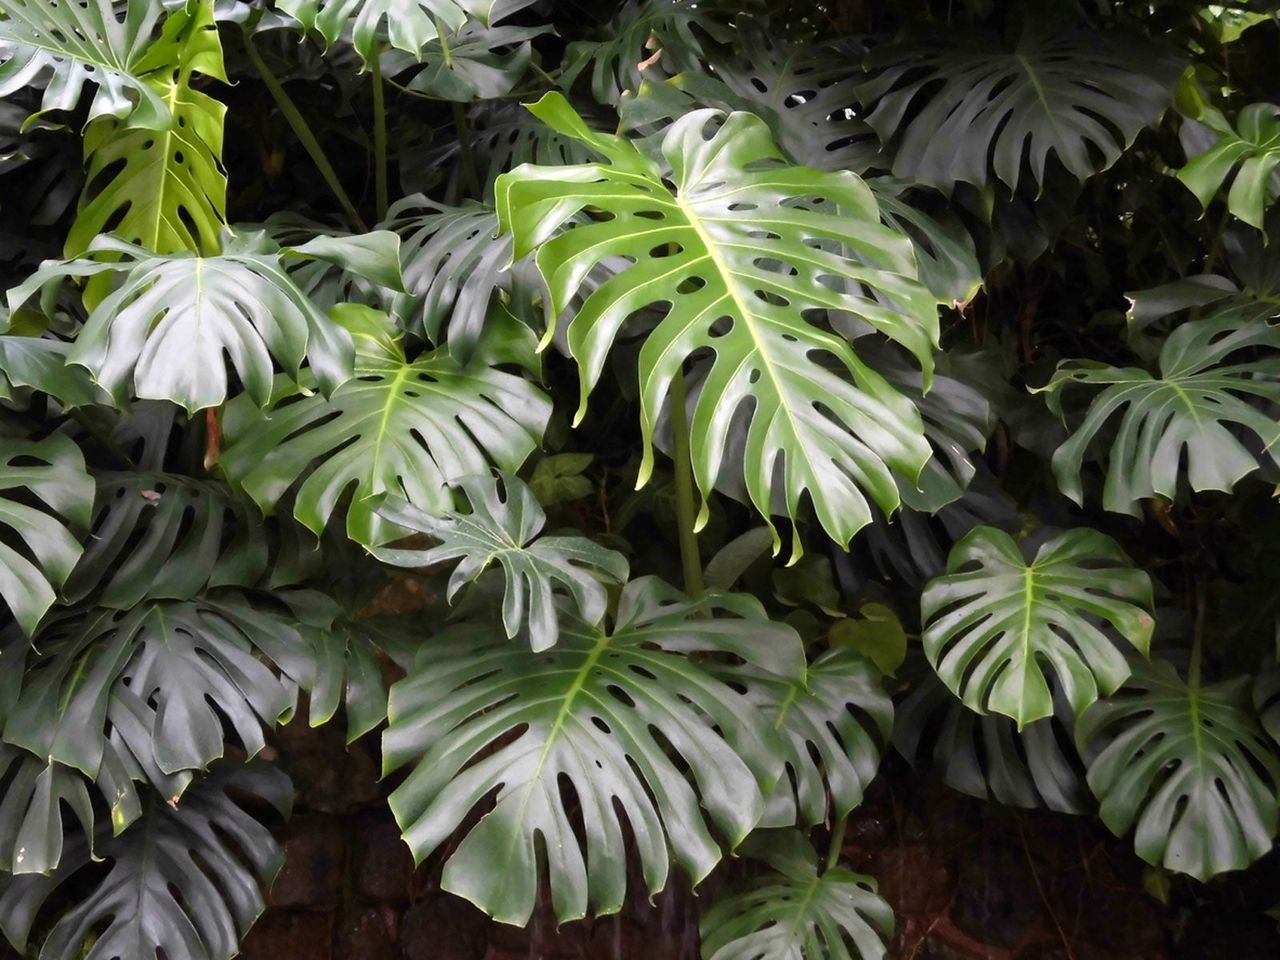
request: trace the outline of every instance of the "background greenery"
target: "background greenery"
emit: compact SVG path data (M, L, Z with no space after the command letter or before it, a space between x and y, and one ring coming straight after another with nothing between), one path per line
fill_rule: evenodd
M960 791L1000 803L1095 817L1131 842L1159 896L1250 866L1273 849L1280 807L1280 654L1276 487L1280 473L1280 259L1272 242L1280 213L1280 22L1270 3L766 2L460 0L0 0L0 519L0 928L16 948L37 957L233 957L281 860L269 829L291 806L289 779L260 755L279 722L342 723L350 740L379 730L392 810L416 859L446 851L441 884L504 923L527 924L544 889L560 921L618 911L636 878L657 892L677 870L699 883L733 853L751 864L702 911L702 955L716 959L884 957L895 919L874 881L839 864L846 822L891 749ZM367 617L369 602L392 576L421 578L437 602L412 617Z

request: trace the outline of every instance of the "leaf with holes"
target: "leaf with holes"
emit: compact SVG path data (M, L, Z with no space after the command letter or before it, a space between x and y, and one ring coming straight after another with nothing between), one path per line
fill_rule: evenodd
M376 54L384 21L391 46L419 58L426 44L439 36L439 30L456 31L465 24L469 15L484 16L495 0L277 0L276 7L297 20L305 29L318 31L330 47L349 29L352 45L366 63Z
M1113 693L1129 675L1129 665L1114 639L1117 634L1145 655L1153 632L1152 589L1148 575L1136 569L1113 539L1084 527L1070 530L1041 543L1030 560L1009 535L993 527L979 527L960 541L950 553L946 573L927 584L921 598L924 650L942 681L971 709L979 713L994 712L1012 717L1020 727L1053 714L1055 707L1044 672L1050 666L1066 700L1077 715L1102 693Z
M832 650L816 658L802 679L781 677L747 663L715 669L716 674L731 685L744 687L754 712L770 719L782 738L787 769L770 795L760 827L812 826L845 816L861 803L866 788L873 780L893 725L893 706L880 673L866 659L848 650Z
M286 617L252 607L244 596L231 592L185 601L144 602L127 611L100 610L70 611L41 631L26 665L22 688L4 723L4 740L94 777L112 740L120 738L135 757L153 762L163 775L202 769L224 754L224 721L250 756L265 746L264 733L293 710L296 688L262 660L264 653L296 682L313 670L304 638Z
M46 314L52 310L52 299L66 279L115 273L119 283L94 307L67 360L88 368L120 405L130 397L172 400L191 412L223 403L228 397L228 375L223 356L228 357L248 396L260 406L270 399L274 361L296 380L304 357L322 390L329 394L351 375L353 351L349 334L323 314L296 286L284 266L289 257L355 264L398 277L397 238L389 233L343 238L320 238L298 247L280 249L260 234L224 234L222 254L206 257L179 253L163 255L104 236L96 238L83 258L47 263L8 296L15 308L40 290Z
M161 127L142 128L107 117L92 122L85 132L84 154L88 162L85 194L65 244L67 257L83 255L98 234L108 232L157 253L196 251L212 256L219 251L219 233L225 219L226 179L221 163L225 106L193 86L201 76L227 82L212 3L199 3L176 41L177 59L147 79L146 84L168 107L168 118Z
M1241 442L1240 431L1257 438L1264 456L1280 465L1280 424L1251 401L1280 403L1280 329L1229 310L1221 315L1182 324L1166 339L1159 353L1159 377L1141 368L1119 368L1089 361L1065 361L1040 392L1047 392L1050 408L1062 415L1061 392L1069 385L1101 386L1076 432L1053 454L1053 468L1060 490L1074 501L1083 504L1080 474L1085 455L1106 426L1119 415L1119 426L1104 455L1107 469L1101 502L1106 509L1139 517L1139 501L1156 496L1174 500L1183 460L1192 490L1231 490L1236 482L1259 467L1258 447ZM1260 356L1239 355L1265 348Z
M612 629L604 630L563 614L557 644L541 654L504 638L500 624L483 621L425 639L414 671L392 688L389 727L382 741L385 771L415 765L389 801L418 862L440 847L487 797L494 796L493 810L468 830L444 866L442 887L477 904L502 922L524 924L534 909L540 883L539 848L546 850L545 871L556 916L560 921L621 909L627 882L625 820L647 888L654 893L665 885L671 854L698 882L723 855L713 830L733 847L753 828L764 810L764 797L779 775L782 755L776 733L754 722L744 696L708 672L710 662L738 658L785 679L803 676L804 662L800 640L788 626L769 622L757 600L744 596L711 593L693 602L652 577L625 586ZM568 803L561 785L571 786L577 803Z
M491 464L513 472L536 449L550 413L551 404L536 386L518 374L502 371L497 365L532 363L532 332L515 322L497 315L468 365L461 364L442 348L408 361L401 343L388 333L384 339L357 337L360 352L354 377L330 397L298 396L286 382L264 415L243 401L229 406L224 426L228 443L220 465L263 509L271 509L296 482L295 517L319 535L346 492L354 490L345 525L351 538L367 545L381 545L403 534L376 513L376 498L388 493L402 498L425 513L440 515L453 508L449 483L463 476L488 470Z
M1280 759L1262 731L1249 701L1249 679L1243 677L1205 686L1185 683L1167 661L1135 664L1133 678L1113 697L1095 704L1080 720L1075 734L1088 759L1088 783L1100 802L1100 817L1117 836L1136 826L1135 850L1146 862L1204 880L1226 871L1241 869L1271 851L1280 807Z
M345 706L348 743L352 742L377 727L387 716L388 694L381 661L385 656L406 672L412 665L417 644L417 636L408 618L378 617L358 620L340 619L330 625L310 626L303 631L312 642L316 667L314 676L307 678L303 685L308 689L310 706L309 721L314 728L327 722L336 714L340 702Z
M93 866L89 847L81 840L51 876L28 875L0 880L0 923L8 940L25 954L34 928L48 931L36 955L42 960L165 957L169 960L229 960L239 952L241 939L266 906L259 886L270 881L283 863L283 853L269 830L242 806L249 800L287 816L292 804L292 787L284 773L267 765L252 764L242 768L223 768L202 781L172 807L154 797L142 819L121 835L100 843L97 852L110 866ZM80 887L81 880L96 880L93 886Z
M82 407L109 401L109 397L94 384L85 369L67 365L67 358L71 345L63 341L46 337L0 335L0 399L14 399L15 391L29 389L49 395L68 408Z
M949 189L959 180L985 188L996 179L1016 189L1026 164L1037 184L1044 186L1050 156L1081 181L1112 165L1142 129L1155 124L1172 101L1174 84L1183 66L1177 53L1137 36L1073 26L1053 16L1029 16L1012 49L995 37L956 30L875 49L865 63L872 76L858 88L863 104L873 109L865 118L891 150L895 177Z
M206 588L225 586L252 586L267 568L267 543L260 519L251 506L232 496L224 487L175 474L153 472L106 473L99 476L97 505L88 547L63 591L68 599L79 602L93 594L94 604L126 610L147 599L191 599Z
M145 81L149 74L176 60L178 45L175 39L185 25L188 14L182 10L167 14L163 0L130 0L125 5L112 0L0 0L0 97L5 97L45 80L40 112L74 110L84 95L87 82L97 86L88 108L88 118L114 117L141 128L162 129L169 120L169 112L161 96Z
M794 830L774 831L754 836L744 848L745 855L769 865L764 874L739 883L719 894L701 921L702 956L708 960L881 960L888 956L884 939L892 935L894 924L893 909L877 894L875 880L835 865L820 872L816 854L804 835Z
M1190 158L1187 164L1177 171L1177 176L1197 198L1205 209L1229 178L1233 178L1227 198L1228 208L1233 215L1260 230L1264 228L1265 210L1280 190L1280 180L1275 176L1280 163L1280 106L1272 103L1255 103L1241 109L1235 128L1218 110L1206 112L1204 123L1216 137L1216 143L1206 151Z
M916 407L857 355L847 339L819 323L829 312L845 315L902 343L930 375L938 326L936 302L917 278L910 240L882 225L873 195L858 177L789 166L778 153L763 122L749 114L697 111L671 125L662 150L673 171L674 192L656 164L623 138L591 132L563 98L551 93L531 109L551 126L579 137L610 162L566 167L523 167L501 178L497 187L499 222L515 236L515 257L536 249L536 262L551 291L550 316L560 316L592 268L611 255L635 262L588 294L567 328L567 342L582 371L581 417L624 321L642 308L670 306L638 353L644 458L638 482L647 482L653 468L653 436L660 412L670 405L671 385L692 353L714 354L691 405L691 452L695 477L704 499L697 526L707 522L706 500L722 468L741 472L749 499L765 517L781 511L794 520L807 493L826 532L843 545L871 518L868 496L887 511L899 505L898 477L914 484L931 455ZM739 417L747 424L741 467L725 457L727 439ZM590 219L564 227L584 210ZM793 539L793 560L801 551L799 538Z
M502 618L509 639L527 628L531 648L537 652L553 646L559 633L557 593L570 599L575 615L593 627L604 618L607 604L606 584L621 584L629 577L626 557L580 536L539 536L545 524L544 510L524 483L508 474L501 474L501 486L488 474L461 478L459 484L472 510L468 513L451 511L434 518L404 503L385 504L378 512L398 527L432 537L440 543L426 550L379 548L372 552L378 559L403 567L426 567L457 559L447 587L450 601L460 589L478 578L491 564L498 564L505 578Z
M39 441L0 438L0 529L10 535L0 542L0 596L23 631L30 636L56 598L54 590L62 585L71 573L83 549L69 528L87 528L94 499L94 483L86 472L80 449L66 436L56 434Z

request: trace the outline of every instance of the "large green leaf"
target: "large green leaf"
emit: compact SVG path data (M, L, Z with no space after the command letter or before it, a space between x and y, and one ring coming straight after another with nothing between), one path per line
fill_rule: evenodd
M1244 677L1204 686L1185 683L1167 661L1135 664L1133 677L1114 697L1096 704L1079 720L1076 737L1089 758L1088 783L1101 802L1100 817L1119 836L1136 825L1135 850L1147 862L1205 880L1224 871L1242 868L1271 851L1280 805L1280 759L1262 731L1249 701L1249 679Z
M80 209L66 240L66 256L84 254L97 234L107 232L161 254L195 250L211 256L219 251L219 232L225 220L226 177L220 166L225 106L194 87L198 75L227 82L211 1L197 4L180 35L175 36L176 58L144 81L169 109L166 123L154 128L142 128L110 118L97 119L85 131L84 152L88 162L86 187Z
M176 60L177 46L173 38L185 21L185 12L169 14L163 34L152 42L166 16L164 0L29 0L0 0L0 97L7 97L45 78L41 111L72 110L80 102L86 82L97 86L87 112L90 119L111 116L141 128L162 129L170 118L162 97L146 83L146 75Z
M1105 453L1106 473L1102 502L1105 509L1140 516L1139 501L1159 495L1172 501L1177 491L1181 465L1184 461L1192 490L1231 490L1236 482L1259 467L1257 447L1243 443L1238 431L1257 437L1263 455L1280 464L1280 424L1251 401L1280 402L1280 356L1273 352L1280 344L1280 328L1228 311L1219 316L1181 324L1167 339L1160 350L1158 378L1142 368L1119 368L1087 361L1065 361L1045 387L1051 409L1062 414L1062 388L1072 384L1099 385L1105 388L1094 398L1080 427L1053 455L1053 466L1060 490L1078 503L1083 503L1080 473L1084 457L1105 426L1119 414L1120 424ZM1262 356L1238 355L1262 347L1271 349Z
M742 685L761 723L768 718L782 739L787 770L769 796L761 827L818 825L846 815L861 803L865 790L874 777L893 725L893 706L878 670L867 660L851 651L838 649L822 654L810 665L804 678L784 678L747 663L720 668L715 673L732 685Z
M804 835L795 831L770 832L751 839L744 853L767 864L769 869L762 875L743 881L720 894L701 920L702 956L708 960L880 960L888 956L883 939L891 935L894 927L893 909L877 894L874 880L838 866L819 871L817 856Z
M496 0L277 0L276 6L296 19L308 30L316 29L330 46L349 28L352 45L366 62L376 55L384 20L391 46L419 57L425 45L439 36L440 30L455 31L462 27L470 14L487 19L487 12Z
M85 529L89 524L94 498L94 482L85 471L81 451L68 437L56 434L38 442L0 437L0 527L7 535L0 543L0 597L23 631L30 636L56 598L55 590L65 582L81 555L82 546L68 527Z
M315 673L303 681L309 693L309 722L314 727L328 722L335 714L340 703L344 705L348 743L378 727L387 716L388 696L382 661L385 656L406 672L412 665L417 645L417 634L408 618L378 617L360 620L339 619L332 623L305 627L304 632L314 645Z
M744 695L707 672L710 661L737 657L780 677L802 677L805 665L799 639L789 627L768 621L760 604L751 597L711 593L693 602L651 577L625 586L612 630L596 628L563 614L557 644L541 654L505 638L497 622L471 624L425 640L414 671L391 689L390 724L383 741L385 770L416 764L389 802L418 861L438 848L490 796L494 808L468 831L444 867L442 885L507 923L527 923L537 901L542 848L556 916L561 920L617 911L623 903L627 874L624 817L649 891L663 888L671 854L698 881L723 855L712 829L733 847L755 826L782 765L777 733L757 722Z
M892 148L895 176L948 189L960 180L985 188L996 178L1016 189L1027 165L1036 184L1044 185L1050 155L1080 180L1112 165L1143 128L1155 123L1172 101L1173 87L1182 66L1176 55L1137 36L1071 25L1051 15L1025 17L1025 26L1012 48L996 38L953 30L920 40L879 47L866 59L873 76L858 89L864 104L873 107L866 120Z
M231 495L224 487L175 474L154 472L106 473L98 479L98 503L86 552L63 591L69 600L81 601L93 593L96 605L126 610L146 599L191 599L208 587L254 585L267 567L267 544L261 520L252 506Z
M1191 158L1177 173L1178 178L1194 193L1206 209L1228 178L1234 176L1227 198L1228 208L1235 216L1259 229L1263 228L1266 207L1277 191L1276 171L1280 164L1280 106L1272 103L1256 103L1242 108L1235 127L1217 110L1207 112L1203 121L1218 139L1210 149Z
M67 365L67 357L72 344L59 340L45 337L0 335L0 400L13 400L15 390L32 389L51 396L67 407L71 408L109 402L109 396L96 386L84 369Z
M959 542L948 557L947 573L932 580L922 594L923 647L941 680L974 711L1000 713L1013 718L1019 727L1054 714L1053 699L1043 670L1051 666L1065 698L1077 715L1102 693L1111 694L1129 675L1129 665L1114 639L1117 633L1145 655L1155 622L1149 611L1153 603L1150 577L1133 567L1121 548L1106 535L1079 527L1042 542L1029 560L1030 544L1022 550L1009 535L993 527L979 527Z
M93 800L90 793L91 784L80 772L55 762L45 762L24 750L0 743L0 869L11 874L47 873L60 863L64 847L63 806L71 812L83 831L91 835L95 824ZM106 795L108 804L117 798Z
M236 234L226 231L221 255L206 257L179 253L163 255L108 237L97 237L83 258L47 263L8 296L15 308L41 289L48 314L53 296L66 278L116 274L120 282L92 311L67 360L85 366L120 404L130 397L171 400L192 411L224 403L229 391L226 355L249 397L260 406L269 402L272 386L273 360L295 379L305 357L320 387L328 394L351 375L353 353L349 334L320 311L298 288L284 267L288 257L360 264L364 269L398 276L397 237L385 232L345 238L322 238L282 251L260 234Z
M428 514L442 514L453 507L449 482L489 469L490 464L514 472L538 445L550 413L550 403L537 387L519 375L498 369L497 364L532 362L532 333L524 327L495 314L487 336L465 366L441 348L409 361L400 342L384 331L356 336L359 353L354 377L327 399L316 395L298 396L287 382L264 415L244 401L230 405L224 425L228 443L220 464L265 510L274 506L292 485L300 481L294 507L296 518L319 535L345 493L354 488L346 527L351 538L371 546L399 537L397 528L376 514L377 498L387 493L402 498Z
M447 561L459 560L450 577L447 593L449 600L493 563L500 567L506 582L501 616L509 639L526 629L534 652L553 646L560 632L556 600L557 587L572 600L575 615L593 627L603 620L607 605L606 585L626 582L629 567L625 556L580 536L539 536L545 524L545 513L528 487L513 476L503 473L500 487L491 474L465 477L458 482L472 509L469 513L451 511L435 518L403 503L383 506L379 513L399 527L428 535L440 543L426 550L381 548L372 551L380 560L404 567L427 567Z
M120 738L137 759L152 760L164 775L203 768L224 754L224 721L250 756L265 746L264 733L294 709L294 688L263 662L263 653L296 680L306 680L312 667L307 642L285 616L254 608L238 593L225 593L187 601L147 602L126 611L98 610L68 612L36 636L37 653L29 655L20 695L7 714L4 740L95 777L111 740Z
M569 47L560 83L566 90L589 69L592 94L600 103L618 105L625 91L637 92L643 79L656 75L662 77L688 70L700 70L707 57L708 41L727 40L733 33L703 5L685 0L629 0L605 28L606 39L598 41L577 41Z
M96 851L110 867L92 866L89 847L82 840L50 877L28 875L0 880L0 924L11 943L26 953L33 928L49 930L38 950L29 955L44 960L141 960L161 955L167 960L229 960L239 952L241 939L265 906L261 885L272 879L283 862L283 853L269 830L241 805L249 798L286 816L292 805L292 788L287 777L276 768L254 764L241 768L221 769L203 780L172 807L155 797L142 820L118 837L105 840ZM81 882L94 879L96 885L81 887Z
M819 323L826 312L848 315L902 343L930 374L938 326L935 300L918 281L910 241L881 224L875 200L859 177L788 166L775 148L764 123L750 114L697 111L678 120L665 135L662 153L672 168L673 191L659 167L623 138L591 132L563 98L553 93L531 108L544 122L589 144L610 162L564 167L523 167L500 178L497 190L499 220L514 233L516 258L536 248L536 261L551 291L550 316L561 315L593 267L609 256L635 261L589 294L567 328L568 346L581 367L583 408L624 322L640 309L670 306L639 352L643 460L639 481L646 482L653 468L653 434L676 377L692 354L708 350L714 357L692 400L691 449L695 477L704 499L698 526L708 519L706 500L722 469L742 474L751 501L765 517L781 511L794 520L807 493L826 532L843 544L871 519L867 496L889 511L898 505L897 476L914 484L930 455L915 407L858 357L846 338ZM739 415L749 422L741 466L725 457L726 438ZM589 220L561 229L584 210Z

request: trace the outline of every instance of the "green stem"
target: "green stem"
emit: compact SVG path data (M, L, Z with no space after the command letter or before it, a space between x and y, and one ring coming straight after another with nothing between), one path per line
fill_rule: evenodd
M475 199L480 199L483 193L477 171L469 124L462 104L456 101L450 101L459 147L459 157L467 189Z
M387 132L384 82L380 65L380 50L371 60L374 119L374 166L376 206L378 221L385 220L388 208Z
M831 835L831 839L826 860L824 872L833 869L838 863L842 850L848 822L847 814L838 819Z
M670 407L674 448L674 462L678 533L684 580L686 592L692 596L701 596L705 588L695 525L695 496L691 460L689 427L686 411L686 388L683 371L678 371L672 383Z
M1195 598L1196 606L1192 648L1188 673L1188 685L1193 689L1198 689L1201 683L1203 648L1203 640L1205 629L1207 598L1203 579L1199 579L1196 585L1196 594Z
M340 182L335 171L310 127L280 81L272 72L255 47L250 35L246 30L244 39L247 56L268 89L291 128L308 153L349 219L360 231L367 231L367 227Z

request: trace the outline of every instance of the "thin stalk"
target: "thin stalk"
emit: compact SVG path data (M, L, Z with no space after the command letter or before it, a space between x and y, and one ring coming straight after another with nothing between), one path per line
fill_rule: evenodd
M832 833L825 864L824 872L832 869L838 864L843 845L847 827L848 816L844 815L838 819Z
M371 62L374 118L374 169L377 216L379 221L385 220L388 208L387 132L384 82L380 65L380 50Z
M450 101L459 147L459 160L461 164L466 185L473 198L480 199L483 193L477 171L469 124L462 104L456 101Z
M1203 641L1205 630L1207 600L1205 586L1203 579L1199 579L1196 585L1196 605L1193 641L1188 672L1188 685L1194 690L1200 687L1202 671Z
M674 462L678 533L685 588L691 596L700 596L705 588L695 526L695 496L691 460L689 427L686 411L687 394L683 372L677 372L672 384L670 405L674 450Z
M306 150L349 219L360 231L367 231L367 227L341 184L333 167L320 144L296 105L254 46L251 36L246 31L244 39L247 56L258 73L293 131Z

